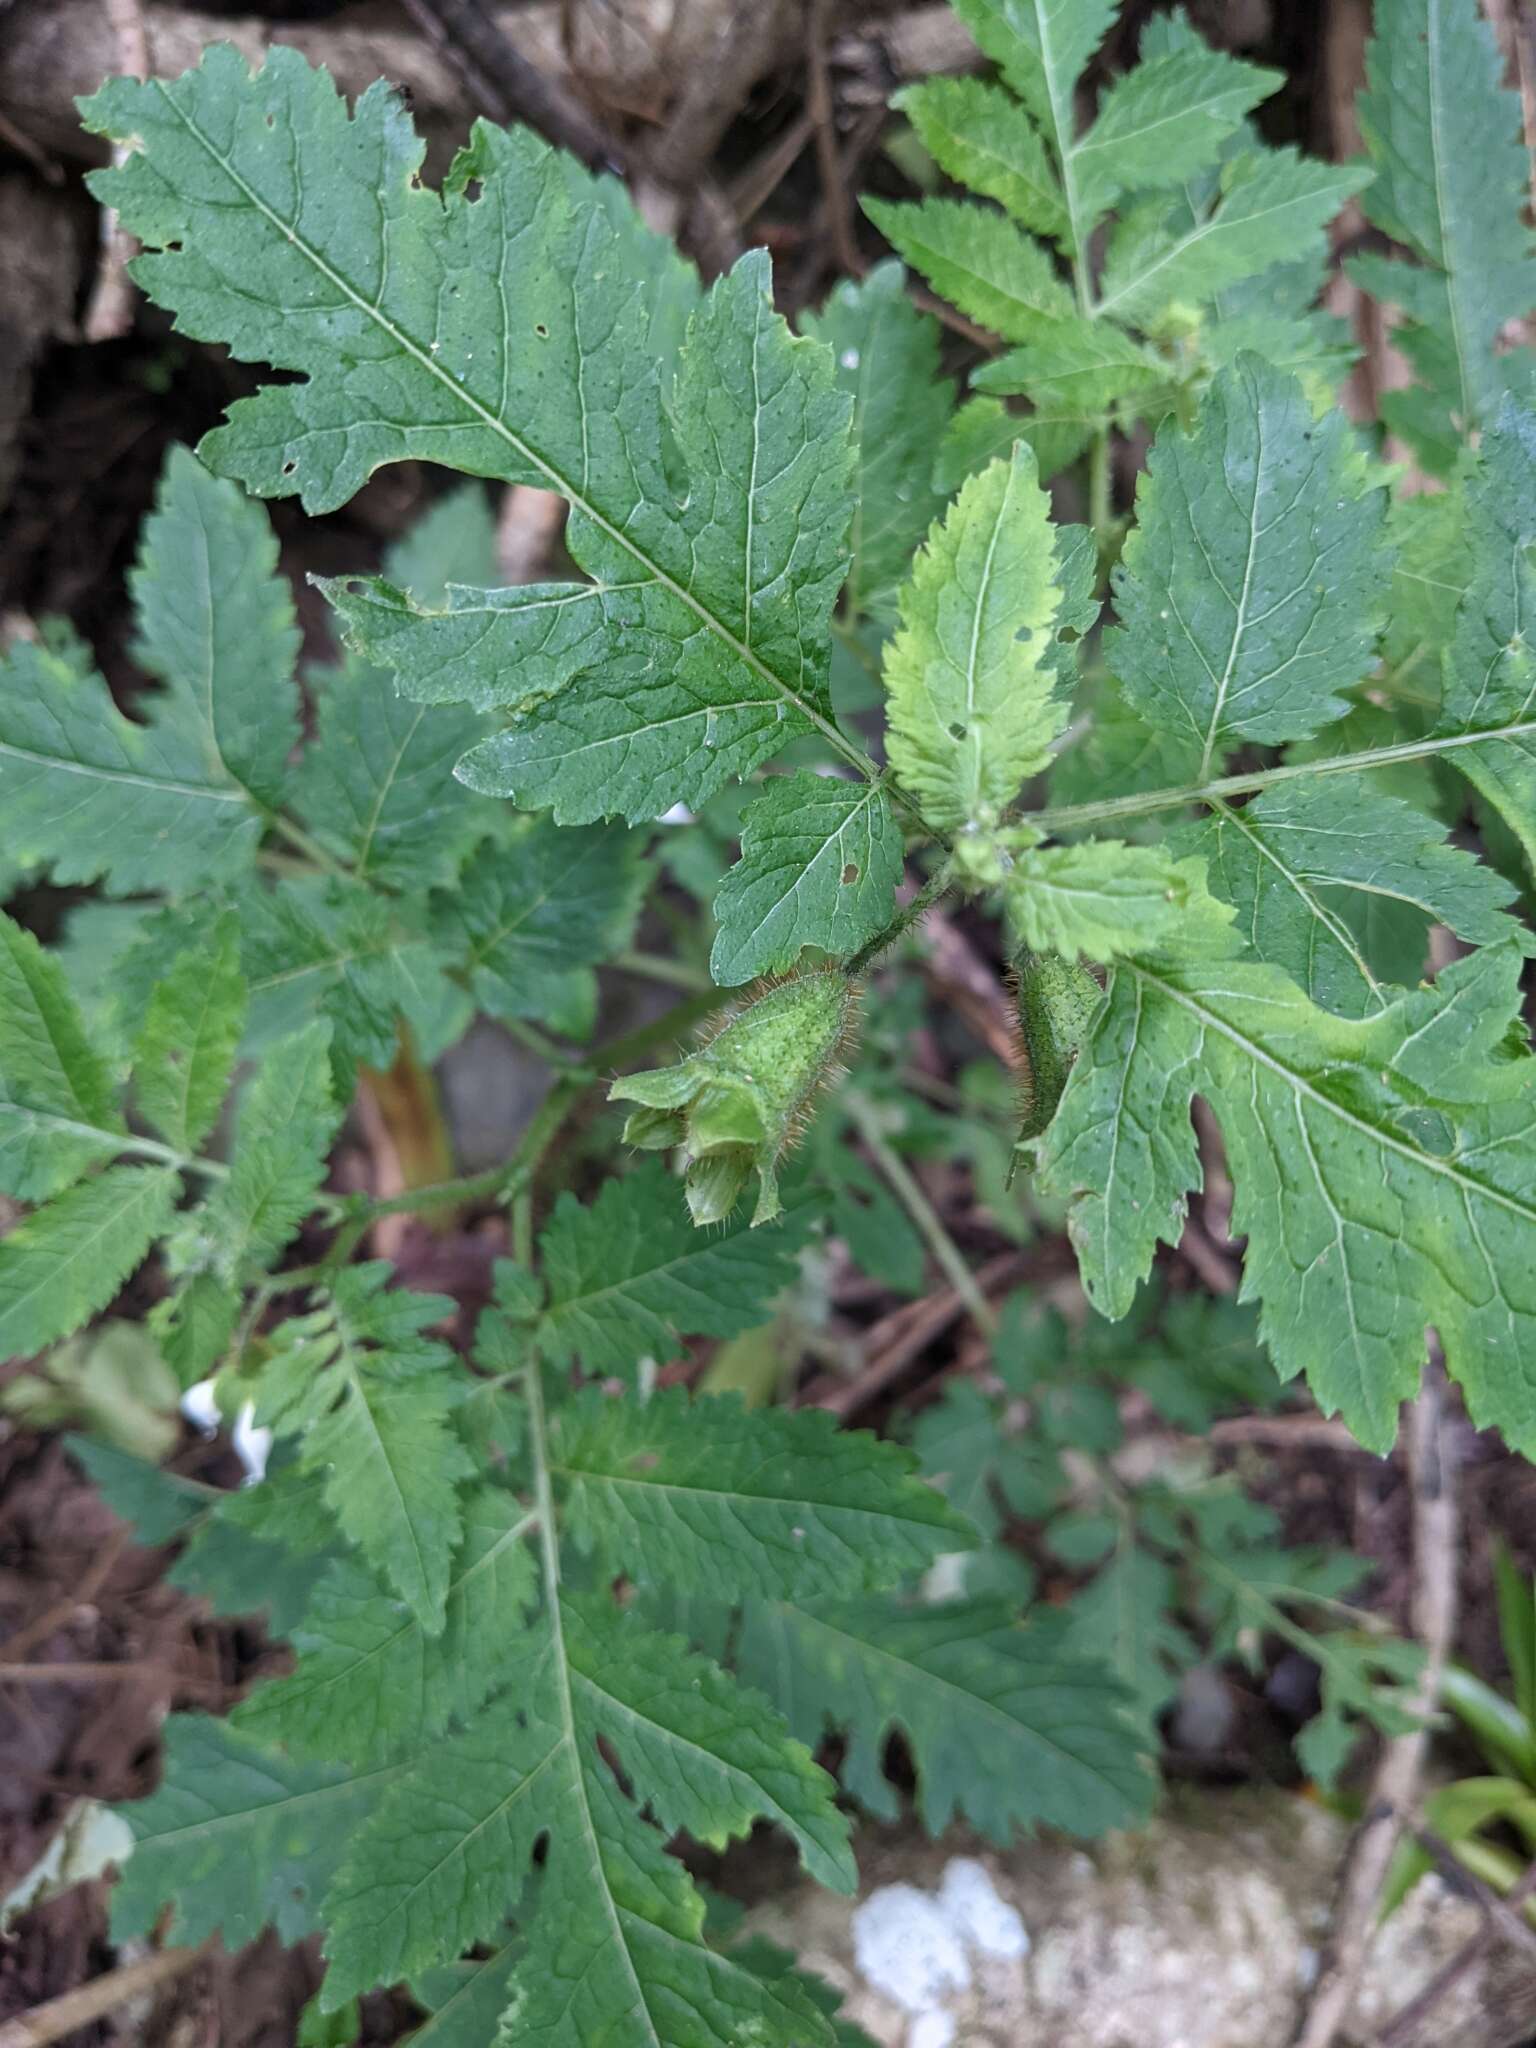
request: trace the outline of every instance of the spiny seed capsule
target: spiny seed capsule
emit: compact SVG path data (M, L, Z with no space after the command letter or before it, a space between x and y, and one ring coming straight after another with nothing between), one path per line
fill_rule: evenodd
M1021 1161L1030 1154L1031 1141L1043 1134L1054 1117L1072 1067L1103 1000L1103 989L1086 965L1053 953L1036 953L1024 948L1016 955L1010 977L1017 1031L1016 1046L1020 1126L1009 1174L1010 1182Z
M673 1066L623 1078L612 1085L608 1099L638 1103L624 1127L624 1141L644 1149L684 1149L686 1198L695 1224L718 1222L730 1214L755 1169L761 1180L753 1227L779 1215L778 1166L804 1129L815 1093L841 1073L841 1058L854 1035L860 988L835 968L808 972L761 987L725 1019L705 1045Z

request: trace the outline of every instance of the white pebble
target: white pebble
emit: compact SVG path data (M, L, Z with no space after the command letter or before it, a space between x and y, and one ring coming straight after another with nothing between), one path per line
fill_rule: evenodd
M851 1920L858 1968L870 1987L911 2014L924 2015L951 1991L962 1992L970 1987L971 1974L964 1950L952 1923L933 1898L910 1884L899 1884L878 1888L855 1910Z
M956 1857L945 1866L938 1897L940 1906L957 1934L970 1947L987 1956L1004 1959L1019 1959L1029 1952L1030 1938L1020 1913L999 1895L985 1866L977 1859Z
M909 2031L907 2048L952 2048L957 2036L956 2021L950 2013L931 2009L915 2018Z

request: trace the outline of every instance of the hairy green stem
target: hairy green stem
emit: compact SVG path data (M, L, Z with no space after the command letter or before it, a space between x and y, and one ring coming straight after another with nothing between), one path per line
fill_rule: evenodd
M918 922L949 889L953 879L952 863L946 861L908 903L900 908L886 926L852 956L846 964L846 973L856 977L881 953L885 951Z
M1303 762L1289 763L1180 788L1169 788L1075 805L1051 807L1027 814L1028 823L1045 832L1055 834L1089 824L1120 820L1257 791L1279 783L1330 774L1364 772L1371 769L1424 759L1500 740L1536 738L1536 720L1527 719L1491 730L1427 738Z

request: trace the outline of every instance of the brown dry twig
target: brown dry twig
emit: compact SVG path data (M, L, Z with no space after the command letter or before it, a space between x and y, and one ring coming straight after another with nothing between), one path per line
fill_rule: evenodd
M822 190L823 214L837 267L846 275L861 276L867 267L854 235L850 195L838 146L834 100L827 56L829 0L809 0L806 13L807 110L813 125Z
M1499 1926L1491 1919L1486 1918L1476 1934L1408 2001L1396 2011L1375 2036L1373 2048L1414 2048L1425 2039L1422 2028L1452 1991L1491 1951L1498 1940ZM1536 1893L1536 1861L1533 1861L1502 1902L1512 1914Z
M827 1375L817 1380L805 1391L798 1405L821 1407L845 1419L865 1408L891 1385L930 1343L967 1312L967 1304L955 1289L946 1288L915 1302L907 1303L870 1327L865 1336L863 1347L867 1363L855 1379L841 1383ZM1024 1254L1010 1250L985 1263L975 1275L977 1288L989 1299L1006 1291L1020 1278L1025 1266Z
M617 138L602 128L563 86L520 52L494 15L478 0L404 0L405 8L459 72L471 94L500 122L523 120L592 167L623 171L624 151Z
M101 245L96 276L82 327L84 338L91 343L124 337L132 328L137 296L127 274L127 264L137 250L137 243L123 228L115 210L103 206L100 216ZM105 0L105 9L114 40L118 71L142 80L150 74L150 48L140 0ZM126 160L126 148L118 144L113 151L113 163L119 165Z
M165 1949L101 1975L0 2025L0 2048L44 2048L90 2026L120 2006L163 1987L211 1956L218 1947L218 1936L211 1936L198 1947Z
M1420 1718L1414 1730L1386 1741L1344 1864L1326 1957L1292 2039L1294 2048L1331 2048L1349 2019L1376 1927L1378 1902L1403 1826L1414 1806L1429 1743L1429 1724L1454 1628L1456 1601L1457 1519L1456 1478L1450 1431L1446 1426L1447 1382L1437 1357L1432 1357L1409 1417L1409 1469L1413 1508L1414 1553L1413 1626L1427 1654L1412 1706Z

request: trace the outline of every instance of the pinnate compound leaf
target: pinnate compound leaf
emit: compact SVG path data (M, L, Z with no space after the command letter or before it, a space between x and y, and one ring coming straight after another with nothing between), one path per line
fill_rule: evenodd
M646 1356L661 1363L677 1354L682 1335L733 1336L764 1319L773 1300L796 1277L795 1257L810 1227L809 1214L791 1209L775 1226L751 1230L742 1211L708 1234L693 1227L677 1183L659 1161L646 1161L621 1179L609 1180L588 1207L563 1194L540 1241L542 1270L548 1289L548 1308L540 1326L540 1343L552 1362L579 1361L589 1373L628 1373Z
M1361 275L1381 297L1399 302L1410 317L1409 351L1452 438L1494 417L1512 366L1493 346L1502 329L1536 307L1536 252L1525 216L1530 161L1522 143L1520 96L1504 84L1505 62L1491 25L1475 0L1385 0L1373 12L1374 35L1367 49L1367 85L1358 102L1361 128L1375 176L1362 198L1365 212L1425 267L1375 260ZM1409 428L1416 414L1399 412L1393 423Z
M327 1153L342 1116L330 1090L330 1028L322 1021L271 1049L240 1099L229 1177L217 1187L204 1212L208 1234L216 1247L220 1271L234 1279L249 1265L264 1266L286 1245L312 1207L325 1178Z
M967 482L942 523L933 529L901 597L901 628L887 647L884 673L889 702L889 754L897 779L916 797L926 823L943 832L994 825L1027 778L1044 764L1067 715L1056 689L1051 633L1061 601L1054 533L1032 451L1022 445Z
M1047 131L1060 155L1071 144L1073 89L1105 37L1116 13L1115 0L957 0L956 10L985 54L997 64L1005 79Z
M478 850L453 891L433 896L432 926L467 975L479 1009L495 1017L542 1017L557 1009L574 970L593 966L620 951L631 935L647 877L640 857L642 838L619 825L563 829L540 817L512 840L492 840Z
M174 894L249 866L261 833L260 820L247 794L220 766L209 766L199 730L184 703L163 692L140 704L141 722L118 712L102 677L90 671L81 651L21 641L0 663L0 794L10 855L46 867L59 884L102 882L114 895L144 891Z
M472 787L554 810L562 822L656 817L677 801L697 803L798 735L829 723L827 628L846 560L849 407L825 350L791 336L769 303L767 257L754 251L716 285L691 320L670 396L661 389L650 341L660 279L654 238L604 185L524 131L477 126L438 195L417 180L424 148L397 99L380 85L349 111L328 78L286 48L272 51L254 78L234 51L217 45L179 81L109 82L85 111L92 128L136 141L123 168L102 174L101 190L150 249L136 274L185 330L301 376L241 401L205 445L208 459L263 494L298 492L312 512L343 504L379 465L416 457L561 492L573 506L566 544L617 611L601 642L603 659L519 711L511 729L475 749L461 771Z
M1004 89L977 79L934 77L901 91L891 103L911 121L926 148L949 177L972 191L999 202L1021 225L1040 235L1058 236L1066 227L1067 218L1060 183L1039 130L1027 111Z
M1122 402L1169 383L1169 368L1157 355L1109 320L1074 316L1043 326L1038 337L983 365L971 381L977 391L999 394L1027 393L1041 416L1079 419L1086 424L1108 415ZM1036 416L1018 422L1025 427Z
M152 1797L117 1809L134 1833L134 1847L112 1892L112 1928L117 1941L149 1936L165 1904L174 1903L173 1935L192 1945L218 1932L231 1952L255 1939L269 1923L289 1945L318 1929L317 1905L356 1830L395 1774L389 1770L358 1773L338 1764L297 1763L208 1716L177 1713L165 1725L165 1779Z
M711 957L711 971L718 985L732 986L791 967L806 945L846 958L881 930L890 917L904 858L903 835L888 799L876 782L849 783L805 771L769 779L742 818L740 859L724 878L713 905L719 927Z
M511 1494L485 1486L465 1498L464 1536L446 1592L444 1631L436 1636L370 1572L350 1558L331 1564L292 1639L298 1660L292 1675L259 1688L235 1709L233 1724L297 1757L344 1757L355 1764L385 1762L442 1733L453 1720L472 1715L506 1679L509 1648L524 1627L535 1589L535 1562L528 1543L529 1519Z
M1472 944L1493 944L1521 933L1507 909L1516 892L1496 871L1446 839L1439 823L1366 779L1342 775L1277 784L1241 806L1220 805L1197 825L1180 830L1176 843L1206 861L1211 888L1238 912L1236 928L1255 957L1282 967L1316 1004L1346 1016L1364 1016L1387 1006L1392 988L1415 984L1425 968L1430 923L1440 922Z
M234 782L264 804L278 801L285 781L287 757L298 737L298 699L293 677L299 642L289 585L278 573L277 544L264 511L227 481L211 476L188 450L173 447L167 459L154 510L143 528L137 565L129 580L137 617L136 659L163 683L188 735L196 737L208 777Z
M563 1601L561 1624L570 1665L574 1708L585 1731L608 1742L666 1834L682 1831L718 1849L748 1832L758 1818L772 1819L794 1838L809 1876L839 1891L851 1892L857 1879L846 1820L836 1809L834 1784L803 1745L793 1740L767 1701L741 1687L708 1658L692 1653L681 1638L656 1633L602 1601Z
M91 1047L61 964L30 933L0 912L0 1190L25 1200L40 1200L65 1187L92 1163L117 1149L121 1125L105 1065Z
M213 1128L226 1095L245 1020L246 992L240 970L238 925L233 915L225 915L215 929L210 948L184 953L154 990L134 1051L134 1094L138 1110L171 1146L184 1153L195 1152Z
M1360 680L1371 659L1388 567L1378 545L1384 494L1360 489L1346 421L1338 412L1316 421L1298 381L1247 355L1213 382L1193 432L1171 425L1159 435L1137 494L1139 518L1114 579L1120 629L1106 636L1106 657L1136 712L1180 742L1187 771L1202 778L1218 771L1226 751L1243 738L1272 743L1306 737L1347 709L1339 692Z
M890 1814L895 1804L880 1768L885 1741L898 1728L905 1737L918 1773L918 1810L928 1832L937 1835L959 1815L1001 1846L1016 1828L1049 1825L1086 1836L1129 1825L1146 1814L1155 1785L1126 1712L1128 1697L1103 1666L1082 1656L1058 1617L1042 1616L1020 1629L1009 1601L988 1599L905 1609L889 1601L747 1604L738 1659L744 1676L776 1699L800 1739L814 1746L831 1727L845 1734L850 1746L843 1773L853 1792L875 1812Z
M1003 887L1010 924L1032 952L1085 956L1102 963L1129 954L1195 951L1208 946L1226 952L1232 910L1210 894L1202 858L1177 859L1163 849L1098 839L1078 844L1026 849L1016 855Z
M572 1528L579 1541L624 1559L624 1569L647 1581L675 1582L684 1589L708 1589L727 1568L733 1584L768 1597L850 1591L887 1584L974 1539L969 1525L917 1476L911 1454L866 1433L843 1430L823 1411L747 1410L735 1395L692 1398L677 1388L642 1404L593 1392L582 1397L557 1420L556 1470L567 1485Z
M1159 1240L1178 1240L1187 1191L1200 1183L1189 1101L1198 1091L1220 1121L1235 1189L1234 1232L1247 1237L1243 1296L1261 1303L1260 1330L1283 1376L1305 1371L1320 1406L1341 1412L1362 1443L1383 1450L1393 1441L1398 1406L1418 1386L1426 1326L1434 1326L1479 1427L1499 1426L1515 1449L1536 1442L1536 1163L1529 1057L1509 1052L1521 953L1510 945L1488 948L1444 972L1435 990L1418 990L1363 1021L1339 1019L1313 1006L1277 967L1231 960L1117 967L1108 1002L1076 1065L1042 1150L1045 1186L1073 1200L1068 1222L1091 1301L1112 1319L1126 1314Z
M74 1330L106 1306L172 1222L179 1183L176 1173L160 1166L116 1166L63 1191L0 1239L0 1357L29 1356Z
M914 548L944 504L944 494L934 484L934 455L954 405L954 382L940 375L939 322L911 304L899 263L881 263L860 280L845 280L835 287L820 312L803 317L803 331L833 351L838 385L851 397L854 453L854 512L849 541L851 557L843 602L849 618L888 606L892 591L906 572Z
M1239 155L1225 164L1215 205L1192 220L1153 198L1128 212L1109 240L1098 310L1104 315L1143 328L1155 327L1161 314L1184 303L1202 304L1270 267L1291 261L1332 220L1347 199L1366 182L1366 172L1304 158L1291 148Z
M472 1470L468 1453L453 1434L448 1419L465 1388L455 1355L446 1345L423 1337L422 1330L453 1312L449 1299L385 1289L391 1268L379 1261L339 1271L321 1308L279 1326L258 1390L258 1413L281 1434L301 1433L299 1470L324 1474L324 1494L344 1533L399 1595L428 1635L444 1632L453 1557L463 1529L456 1487Z
M1198 44L1186 49L1148 57L1116 79L1102 96L1092 128L1075 143L1069 155L1077 205L1084 219L1094 221L1125 191L1180 184L1215 159L1223 143L1237 131L1249 111L1283 84L1283 74L1246 63Z
M867 199L862 203L869 218L908 264L926 278L939 295L1006 341L1025 342L1072 309L1072 298L1057 273L1048 251L1006 217L990 208L956 199L930 198L915 203Z

